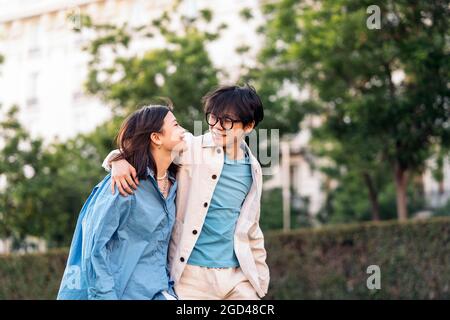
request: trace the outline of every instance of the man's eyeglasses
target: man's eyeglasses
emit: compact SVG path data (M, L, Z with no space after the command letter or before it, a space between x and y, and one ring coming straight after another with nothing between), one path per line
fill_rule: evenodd
M227 130L231 130L233 127L234 123L239 122L240 122L240 120L230 119L232 118L226 116L224 117L218 117L213 114L209 112L210 113L206 113L206 120L208 124L212 127L215 125L220 121L220 123L223 129Z

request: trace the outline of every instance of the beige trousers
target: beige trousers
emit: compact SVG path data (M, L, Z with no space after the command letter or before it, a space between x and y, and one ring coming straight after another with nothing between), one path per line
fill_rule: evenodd
M180 279L175 285L174 289L180 300L259 300L258 295L239 267L231 268L212 268L196 266L187 264Z

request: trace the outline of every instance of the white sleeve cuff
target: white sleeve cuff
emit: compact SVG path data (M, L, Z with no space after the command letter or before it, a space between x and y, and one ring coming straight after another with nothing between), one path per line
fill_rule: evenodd
M116 156L120 154L120 151L117 149L116 149L112 151L107 155L102 164L102 167L108 172L112 171L111 170L111 159L112 159Z

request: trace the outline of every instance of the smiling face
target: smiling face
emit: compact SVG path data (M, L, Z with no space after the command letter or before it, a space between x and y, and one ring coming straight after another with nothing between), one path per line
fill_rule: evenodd
M184 143L183 136L184 138L185 129L181 127L178 123L176 118L170 110L165 117L161 132L155 133L152 134L152 140L156 147L161 146L161 148L170 152L176 148L180 148L180 144Z
M137 175L139 179L146 179L148 167L157 173L155 161L155 156L164 157L179 145L184 143L183 139L185 130L178 124L170 108L166 106L156 105L149 105L141 108L133 113L124 121L117 136L117 141L118 147L121 151L119 158L128 161L136 170ZM173 174L177 171L175 168L169 168Z
M263 119L264 115L262 103L253 87L247 85L242 87L238 86L221 86L206 94L202 99L207 122L214 141L216 145L227 147L235 144L239 144L244 138L246 134L250 133L255 126Z
M243 122L241 122L237 116L227 113L225 113L220 117L212 113L207 114L207 119L214 143L219 146L228 147L238 144L244 139L245 135L250 132L254 128L253 123L248 124L244 126Z

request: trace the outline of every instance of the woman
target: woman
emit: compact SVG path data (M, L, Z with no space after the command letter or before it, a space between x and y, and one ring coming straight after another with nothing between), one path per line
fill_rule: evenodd
M170 237L175 218L175 200L177 185L175 179L176 167L172 162L171 153L182 144L184 132L168 106L147 106L133 113L124 123L118 134L117 143L121 152L116 159L124 159L134 166L141 187L128 197L121 197L117 191L114 195L110 192L111 178L109 174L96 186L81 210L72 242L67 265L58 295L58 299L176 299L167 266L167 254Z

